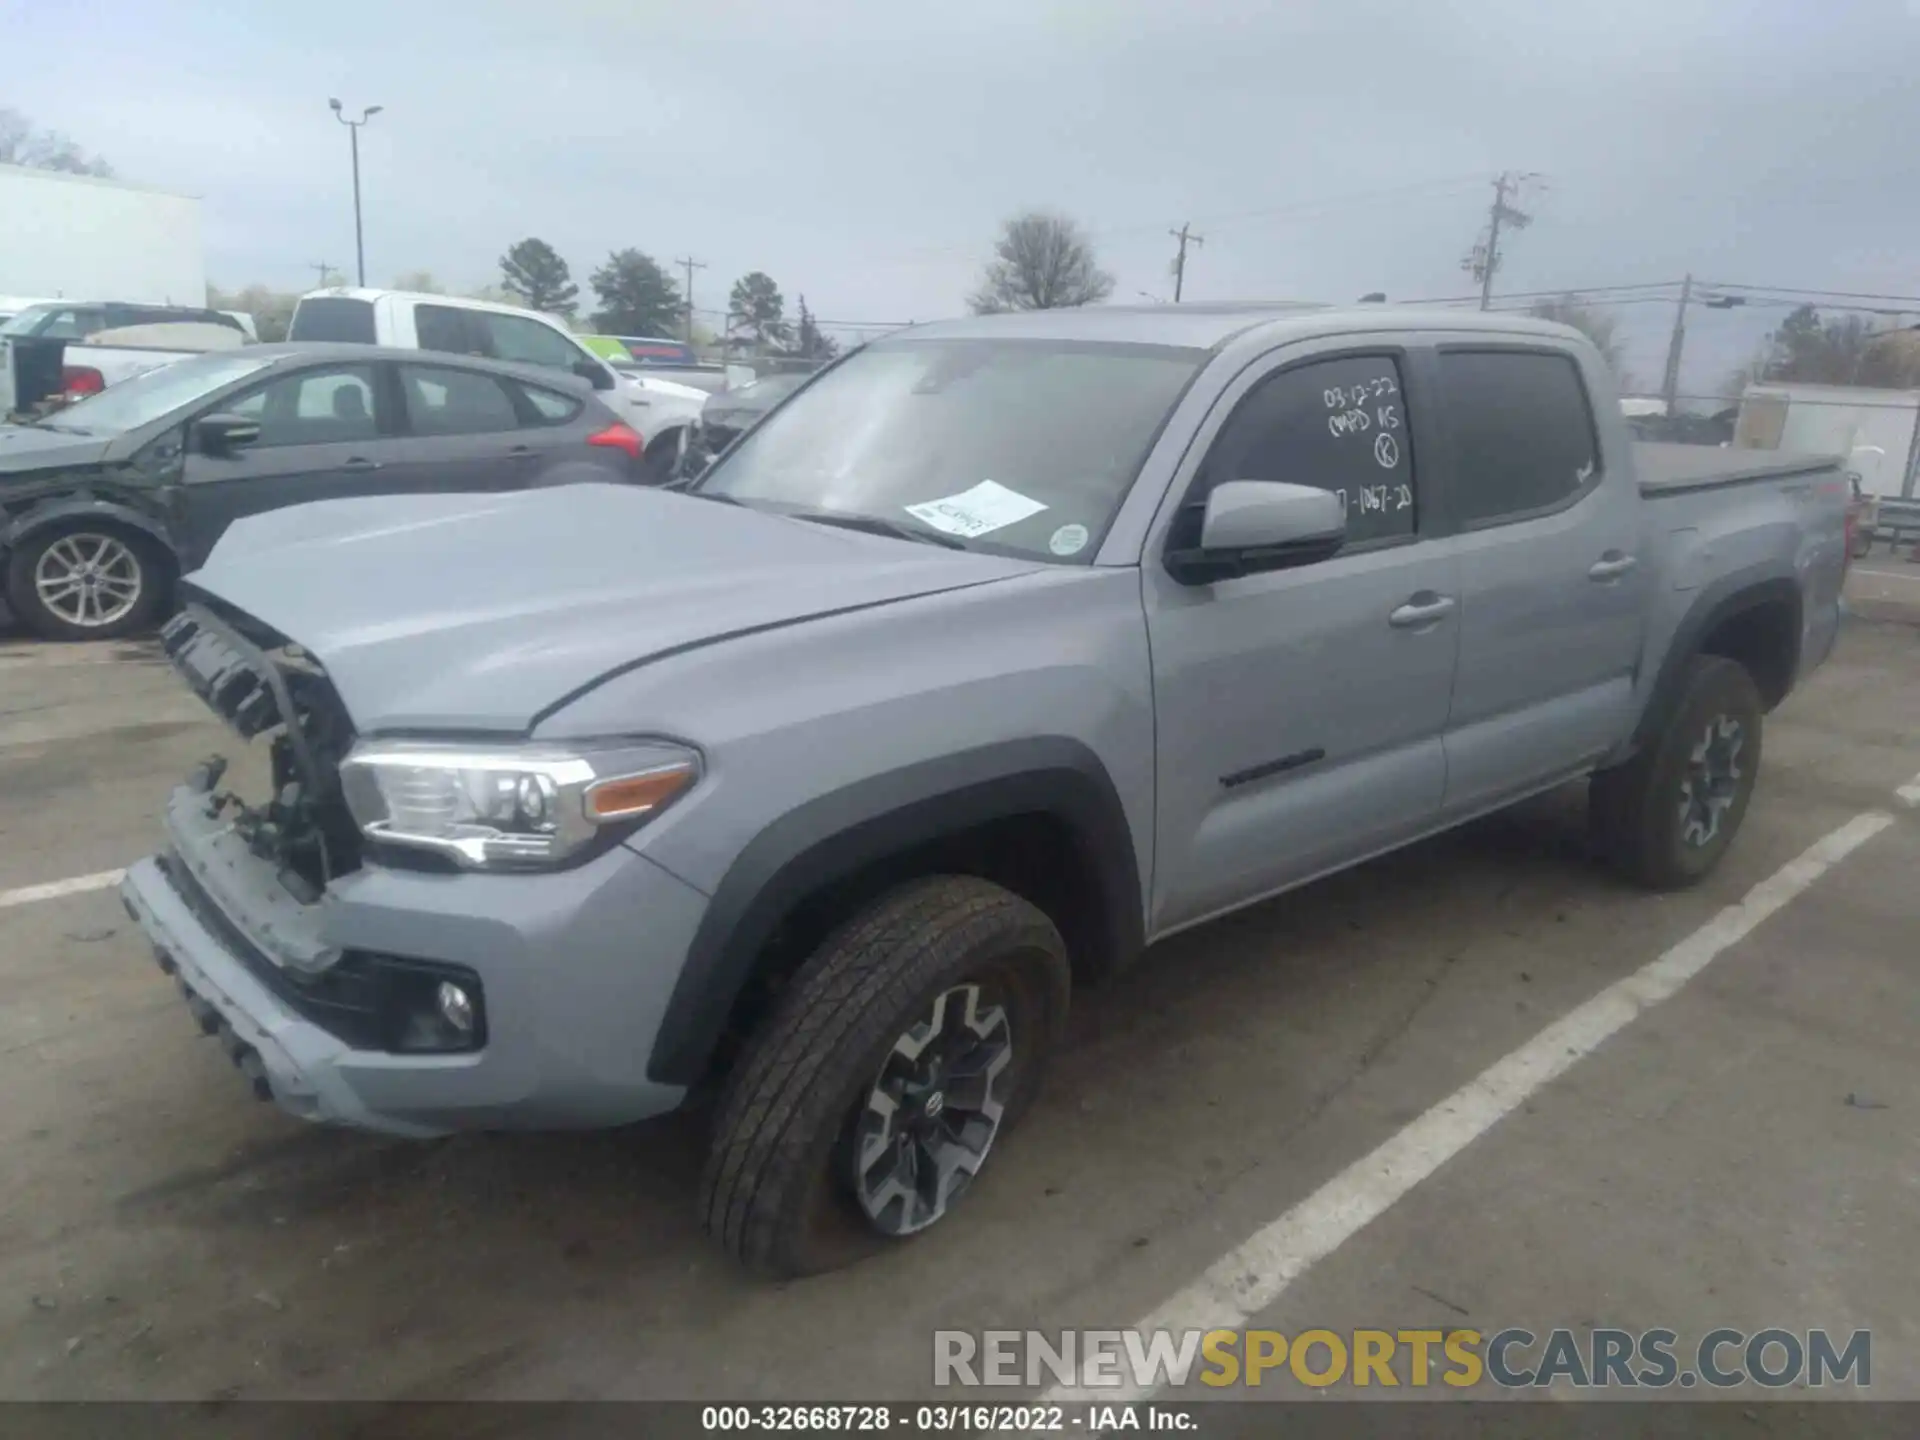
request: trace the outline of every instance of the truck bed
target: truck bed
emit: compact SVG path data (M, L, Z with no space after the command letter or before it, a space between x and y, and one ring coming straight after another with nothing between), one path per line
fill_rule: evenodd
M1843 469L1843 458L1836 455L1813 455L1692 445L1642 442L1634 446L1641 493L1653 498L1675 493L1793 477Z

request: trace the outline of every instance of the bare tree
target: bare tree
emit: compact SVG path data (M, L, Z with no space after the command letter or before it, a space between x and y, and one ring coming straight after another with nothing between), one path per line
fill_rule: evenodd
M57 131L35 129L26 116L11 108L0 107L0 163L74 174L110 177L113 169L102 159L88 156L75 142Z
M1570 294L1556 299L1539 301L1532 306L1529 313L1538 318L1568 325L1581 331L1598 349L1617 379L1624 385L1626 380L1622 354L1617 335L1616 318L1580 303Z
M985 265L981 287L967 302L976 314L1073 307L1101 301L1112 292L1114 277L1099 268L1090 240L1073 220L1053 212L1031 211L1007 220L995 248L995 259Z

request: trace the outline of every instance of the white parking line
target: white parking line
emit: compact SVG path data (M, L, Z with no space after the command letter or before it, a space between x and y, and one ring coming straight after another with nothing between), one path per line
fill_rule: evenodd
M1493 1065L1209 1267L1202 1275L1137 1322L1141 1331L1235 1328L1271 1305L1298 1279L1543 1087L1646 1011L1672 996L1712 961L1799 895L1860 845L1895 822L1889 815L1871 812L1857 816L1822 839L1655 960L1602 991ZM1044 1403L1122 1403L1146 1399L1152 1388L1086 1386L1053 1388L1042 1397Z
M0 909L4 909L104 888L117 884L124 877L125 871L116 869L35 885L0 892Z
M1920 805L1920 774L1916 774L1908 783L1897 788L1895 793L1898 798L1908 805Z

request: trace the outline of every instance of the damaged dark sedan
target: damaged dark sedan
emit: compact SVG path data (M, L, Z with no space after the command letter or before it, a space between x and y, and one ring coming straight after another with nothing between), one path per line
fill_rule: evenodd
M174 579L199 567L230 523L245 516L315 500L392 493L503 491L578 481L633 482L639 478L641 437L583 386L541 369L479 359L350 345L259 345L186 359L119 384L31 425L0 426L0 569L8 609L32 632L51 639L106 639L149 628L167 609Z

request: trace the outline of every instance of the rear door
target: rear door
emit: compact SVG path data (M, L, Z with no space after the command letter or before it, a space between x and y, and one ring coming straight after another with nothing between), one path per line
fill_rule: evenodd
M258 442L223 457L204 454L191 442L182 464L188 540L183 559L190 570L200 563L231 522L243 516L310 501L377 492L384 489L394 418L383 394L376 364L331 364L285 373L219 404L219 411L255 420L262 427Z
M402 362L397 365L405 438L398 443L395 463L399 470L395 488L422 491L489 491L519 488L531 482L546 444L542 430L528 421L530 409L516 384L498 374L451 365Z
M1462 593L1460 657L1447 735L1447 811L1455 815L1484 809L1588 767L1624 734L1641 644L1650 568L1642 554L1641 508L1628 454L1604 454L1587 381L1574 352L1517 344L1442 345L1436 358L1440 416L1446 435L1446 504L1459 534Z

